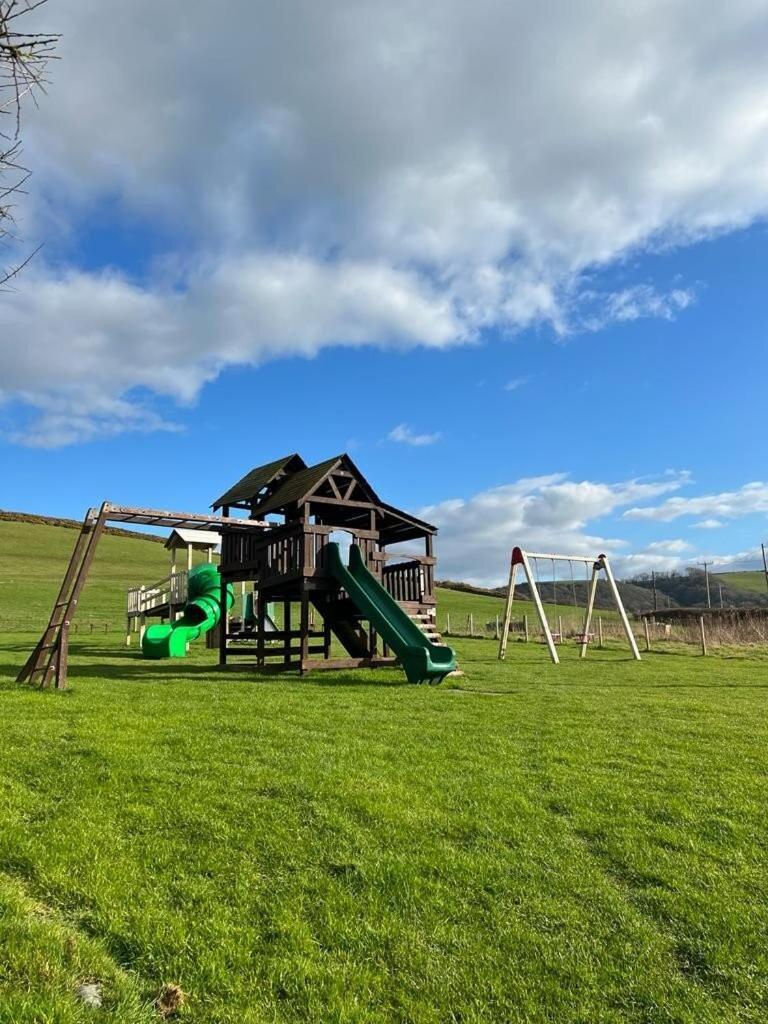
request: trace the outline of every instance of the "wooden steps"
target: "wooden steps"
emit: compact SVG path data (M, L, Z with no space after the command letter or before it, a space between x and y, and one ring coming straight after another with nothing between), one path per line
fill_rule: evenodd
M437 628L435 616L429 613L415 613L408 616L418 626L421 631L430 642L435 644L444 645L444 641Z

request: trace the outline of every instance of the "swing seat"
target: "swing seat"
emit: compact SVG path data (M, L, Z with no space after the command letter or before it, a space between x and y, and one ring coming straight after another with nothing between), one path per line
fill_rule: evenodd
M587 643L591 643L595 637L594 633L591 632L586 634L582 633L578 633L573 636L576 642L580 644Z

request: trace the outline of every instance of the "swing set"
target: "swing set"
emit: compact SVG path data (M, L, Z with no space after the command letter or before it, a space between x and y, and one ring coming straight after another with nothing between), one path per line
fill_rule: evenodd
M604 553L594 557L548 553L531 553L515 547L512 552L503 628L501 634L498 658L504 661L508 641L518 570L521 566L528 584L551 660L555 665L560 663L553 634L547 618L537 584L539 559L551 562L553 582L553 600L556 600L557 586L556 563L569 562L573 603L576 607L576 592L573 568L574 563L585 565L588 597L582 631L576 636L580 646L580 657L585 659L590 639L590 632L599 575L603 572L614 600L633 658L639 661L641 656L607 557ZM536 567L535 575L531 563Z

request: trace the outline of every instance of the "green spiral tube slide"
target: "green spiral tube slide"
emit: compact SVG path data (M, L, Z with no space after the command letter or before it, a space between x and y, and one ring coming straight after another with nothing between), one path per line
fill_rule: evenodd
M220 618L221 579L217 567L206 562L192 569L188 576L188 600L181 618L172 623L151 625L146 629L142 642L142 652L144 657L149 659L178 658L185 656L188 643L197 639L203 634L216 626ZM231 609L234 599L232 585L227 585L227 607Z

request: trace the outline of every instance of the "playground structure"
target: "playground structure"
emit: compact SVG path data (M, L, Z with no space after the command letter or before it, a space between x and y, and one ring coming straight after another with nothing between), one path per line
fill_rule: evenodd
M109 504L88 509L46 629L17 678L59 688L66 686L69 629L101 535L111 521L170 528L171 573L161 581L129 590L127 642L137 628L141 630L144 657L183 657L190 641L205 633L216 636L221 667L236 659L259 672L372 667L400 663L410 682L438 682L457 667L452 649L443 644L435 626L434 549L435 527L382 501L346 453L310 467L296 453L252 470L213 503L214 514L182 513ZM238 629L231 629L230 616L234 585L253 584ZM207 561L193 569L193 551L203 551ZM186 549L187 569L178 568L178 551ZM215 544L221 545L219 568L212 564ZM349 544L349 567L345 566L341 550ZM413 553L411 545L422 541L424 554ZM281 623L274 623L271 612L276 605ZM402 543L410 546L407 552L393 550ZM147 617L162 620L147 627Z
M552 563L553 580L556 580L555 563L568 561L571 571L571 579L573 579L573 563L582 564L592 569L589 581L587 603L582 631L577 637L580 647L580 658L586 657L591 634L590 630L599 575L603 571L612 595L633 657L639 661L641 656L607 557L604 553L593 557L547 553L527 552L516 546L512 552L503 626L500 639L498 658L504 661L508 642L518 570L521 566L527 580L551 660L555 665L560 663L554 636L546 615L531 563L538 564L539 559Z
M219 630L219 659L222 666L232 658L252 657L258 671L337 669L381 666L400 662L411 682L438 681L455 668L453 652L443 644L435 626L434 549L435 527L382 501L347 453L309 467L297 453L252 470L215 501L213 507L229 520L233 510L245 511L250 519L278 518L260 532L223 531L220 569L222 585L251 582L256 621L250 638L232 637L224 626ZM280 628L269 629L268 606L280 609ZM340 549L350 544L350 567L344 566ZM423 543L423 554L413 552L412 544ZM393 548L408 543L408 553Z

